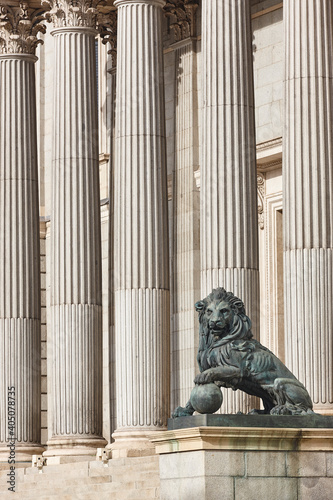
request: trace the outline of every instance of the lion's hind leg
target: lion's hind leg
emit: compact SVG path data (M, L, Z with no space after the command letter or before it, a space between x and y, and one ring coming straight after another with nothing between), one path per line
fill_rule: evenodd
M273 387L271 387L271 393L274 393L275 399L277 403L270 411L271 414L303 415L308 413L312 413L312 401L305 387L297 379L281 378L277 378L274 382Z

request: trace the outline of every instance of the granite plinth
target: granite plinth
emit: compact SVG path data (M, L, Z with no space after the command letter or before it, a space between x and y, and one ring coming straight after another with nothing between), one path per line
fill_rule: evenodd
M302 416L290 415L243 415L221 414L205 414L174 418L168 419L168 430L184 429L194 427L244 427L267 428L333 428L333 416L326 416L315 414Z

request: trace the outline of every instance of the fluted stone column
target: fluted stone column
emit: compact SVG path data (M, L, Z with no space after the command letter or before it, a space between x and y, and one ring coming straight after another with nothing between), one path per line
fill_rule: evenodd
M165 427L169 411L169 272L168 249L167 194L165 150L164 97L161 17L164 0L116 0L115 4L118 8L117 79L116 130L115 134L116 152L114 179L115 303L117 430L113 435L116 441L113 447L115 456L118 448L126 448L122 452L126 455L133 439L135 448L145 447L148 442L146 437L149 433Z
M44 30L36 11L27 7L5 7L0 4L0 264L0 395L0 461L7 462L10 453L9 442L15 441L14 457L16 461L30 461L32 454L40 454L43 450L40 445L41 430L40 425L41 398L40 375L41 362L40 315L40 274L39 217L35 81L35 52L38 32Z
M201 258L202 298L208 295L214 288L221 286L237 295L244 301L247 313L252 321L254 334L258 337L259 323L258 313L259 305L257 204L255 146L254 100L252 60L252 42L249 0L202 0L202 54L203 100L201 177ZM248 398L242 393L223 390L224 398L222 412L233 413L239 410L245 411L249 408Z
M55 24L51 32L54 37L54 91L51 237L51 310L53 355L52 390L52 437L49 441L47 455L62 455L94 454L95 447L102 447L107 443L102 437L102 323L101 246L99 195L98 136L95 47L96 25L96 12L93 2L77 1L74 6L65 0L60 7L57 2L43 2L52 8L47 18Z
M332 255L333 241L333 64L332 56L333 36L333 2L329 0L284 0L286 77L285 88L284 168L283 177L284 201L284 263L286 364L306 386L313 400L315 411L333 414L333 263Z

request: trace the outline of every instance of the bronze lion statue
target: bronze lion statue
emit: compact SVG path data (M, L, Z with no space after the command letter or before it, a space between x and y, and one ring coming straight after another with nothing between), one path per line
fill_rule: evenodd
M195 377L194 384L207 384L213 382L220 387L232 388L234 390L240 389L250 395L256 396L262 399L264 410L253 410L249 413L304 415L313 412L311 399L305 387L273 353L253 338L250 319L246 314L243 302L231 293L222 288L217 288L207 297L194 305L199 314L200 334L197 361L201 372ZM190 400L185 407L177 407L172 416L177 417L191 415L195 412Z

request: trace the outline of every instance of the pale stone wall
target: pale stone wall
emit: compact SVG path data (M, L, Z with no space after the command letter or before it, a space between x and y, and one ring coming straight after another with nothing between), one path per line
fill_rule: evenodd
M252 14L254 65L255 100L256 110L256 127L257 143L261 143L282 136L283 98L283 76L284 72L283 51L283 12L282 8L267 13L263 15L259 15L253 7ZM268 6L270 3L262 2Z
M168 454L160 456L160 476L161 480L160 493L160 500L170 500L190 498L194 500L220 500L222 494L224 500L264 500L269 498L273 499L294 500L331 500L332 496L333 474L333 453L321 451L314 452L278 451L202 451L197 451Z
M282 2L275 0L267 0L260 2L252 2L253 56L255 92L256 120L256 134L258 171L262 180L262 192L258 199L258 205L261 211L259 215L259 258L260 280L260 341L284 361L284 323L283 300L283 280L281 281L283 271L282 240L282 143L283 113L283 77L284 73L283 36L283 15Z
M40 223L40 261L41 283L41 442L42 446L45 446L48 439L47 431L48 429L48 417L47 384L47 308L46 285L47 270L46 259L46 243L47 227L48 223L43 217Z
M111 438L110 425L111 421L110 408L110 350L111 347L109 322L110 324L110 314L109 273L109 218L109 204L106 200L101 206L101 231L102 245L101 249L102 253L102 307L103 351L103 435L108 442L109 442Z
M36 64L36 82L37 104L37 131L39 166L40 204L40 216L49 216L51 212L51 176L52 146L52 128L53 102L54 52L53 39L48 30L42 37L44 44L39 47L39 58Z

